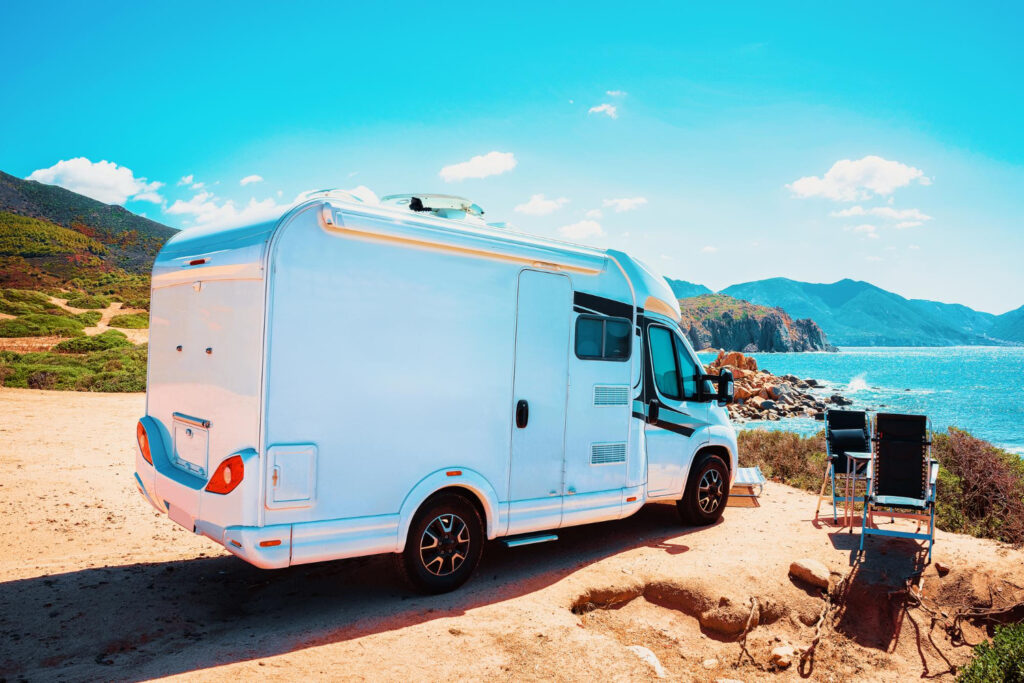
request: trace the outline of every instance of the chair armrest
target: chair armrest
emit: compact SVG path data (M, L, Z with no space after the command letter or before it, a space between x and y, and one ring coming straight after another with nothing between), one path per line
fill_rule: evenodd
M936 500L937 488L936 486L939 469L939 463L935 460L930 461L929 484L929 492L928 499L933 502Z

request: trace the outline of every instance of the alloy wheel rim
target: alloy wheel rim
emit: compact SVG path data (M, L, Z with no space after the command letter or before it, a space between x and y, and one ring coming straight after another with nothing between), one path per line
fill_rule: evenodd
M465 521L457 515L449 513L437 516L425 527L420 543L420 559L424 568L436 576L447 576L458 570L468 555L470 540L469 528Z
M698 492L698 504L700 508L706 515L715 512L720 505L723 497L724 489L724 483L722 477L716 469L712 468L705 472L700 481Z

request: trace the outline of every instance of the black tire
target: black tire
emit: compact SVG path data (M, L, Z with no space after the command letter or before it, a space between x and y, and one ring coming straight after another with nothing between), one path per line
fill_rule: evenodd
M691 525L702 526L712 524L720 518L728 502L729 492L729 470L723 459L716 455L708 454L699 457L690 471L683 498L677 502L677 507L683 522Z
M395 555L398 571L405 581L418 591L429 594L438 594L455 590L468 580L476 568L481 557L485 538L484 524L475 505L464 496L456 493L442 493L425 501L412 520L403 552Z

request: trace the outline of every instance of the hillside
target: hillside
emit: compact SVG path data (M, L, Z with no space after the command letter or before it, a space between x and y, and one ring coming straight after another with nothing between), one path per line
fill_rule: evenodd
M935 346L994 343L986 334L986 316L962 306L907 299L865 282L846 279L830 284L803 283L782 277L728 286L722 293L757 304L784 308L791 316L813 318L833 342L839 345L864 346Z
M701 349L710 347L732 351L765 351L772 352L823 351L834 350L819 326L812 319L793 320L785 310L750 303L720 294L704 294L696 297L680 299L679 303L682 314L681 326L687 334L694 348Z
M119 206L105 204L62 188L25 180L0 172L0 287L41 291L69 290L91 295L110 295L143 308L149 289L149 273L153 259L165 241L177 230L134 214Z
M700 296L700 295L713 293L711 289L703 285L670 278L665 278L677 299L682 299Z
M1000 339L1017 342L1024 342L1024 306L996 317L988 334Z

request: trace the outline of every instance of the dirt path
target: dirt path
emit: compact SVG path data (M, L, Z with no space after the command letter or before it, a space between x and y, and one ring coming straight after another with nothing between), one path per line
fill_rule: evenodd
M0 338L0 350L7 350L21 353L45 351L66 338L55 336L40 337ZM143 309L127 308L120 302L112 302L107 308L99 310L101 317L96 326L86 327L83 331L88 336L94 336L110 329L110 321L115 315L135 313L148 313ZM148 342L148 329L134 329L114 328L126 335L133 344L142 344ZM77 315L94 309L82 309L67 305L67 300L51 296L48 300L67 311ZM0 319L7 319L15 317L10 315L0 313Z
M680 527L673 505L651 505L627 520L559 531L558 542L512 549L491 542L476 577L455 594L433 597L416 596L397 583L386 556L267 571L252 568L209 541L182 530L147 505L132 485L134 422L144 409L144 396L0 389L0 635L0 679L139 679L166 676L205 680L241 677L275 679L579 679L628 680L653 678L656 670L630 647L648 647L672 679L802 680L794 667L777 674L767 670L770 651L782 642L808 645L824 602L821 592L788 578L788 564L797 557L817 557L839 576L849 574L857 536L812 522L815 497L780 485L768 485L758 507L729 507L721 523L701 530ZM921 637L887 597L914 568L913 545L874 539L866 563L849 579L849 600L817 650L810 680L908 680L923 675L922 656L932 676L947 666L928 642L926 619ZM934 556L954 569L943 580L929 567L925 590L930 599L1011 600L1024 584L1024 554L991 543L940 532ZM741 645L701 623L748 612L752 596L759 599L761 622L746 638L751 660L735 668ZM966 661L968 647L950 647L937 627L933 636L954 664Z

